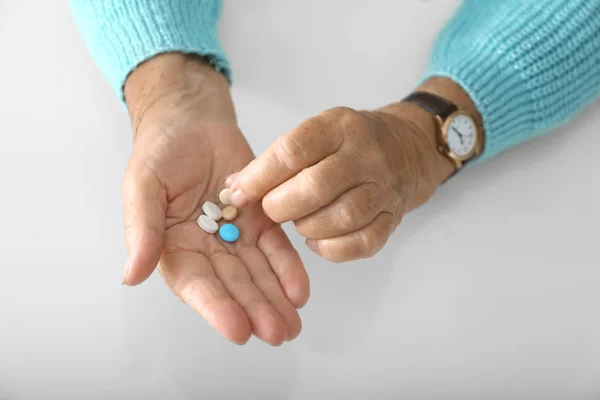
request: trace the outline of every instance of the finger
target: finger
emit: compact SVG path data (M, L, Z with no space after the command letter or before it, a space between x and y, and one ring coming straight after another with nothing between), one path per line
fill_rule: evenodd
M253 283L259 288L273 307L279 314L285 323L287 328L287 335L286 340L290 341L298 336L301 330L301 321L298 313L295 307L286 296L276 276L264 255L257 247L243 247L238 254L247 267Z
M240 174L237 172L232 174L225 179L224 184L226 187L230 187L233 182L238 178L236 177Z
M394 223L392 213L384 212L378 215L370 224L360 230L336 237L324 239L307 239L307 245L316 253L324 258L334 262L343 262L363 258L367 258L371 257L383 247L394 228Z
M306 216L329 204L345 192L363 181L361 172L356 161L353 157L344 157L336 154L326 158L315 165L302 171L266 194L262 203L265 213L275 222L282 223L298 219Z
M125 239L128 252L128 258L122 282L127 285L135 285L139 284L148 278L158 263L161 253L165 227L166 191L156 176L147 166L131 163L127 170L123 182L122 188L124 208Z
M231 186L232 192L231 200L234 206L239 207L262 198L267 192L295 175L303 169L311 166L338 150L342 143L343 136L330 131L330 125L321 117L315 117L306 121L290 132L280 137L262 154L250 163L240 172Z
M252 281L246 266L238 257L227 253L218 252L210 256L210 260L217 276L221 281L234 300L236 300L244 310L250 321L254 334L260 339L272 345L277 346L281 345L287 336L287 330L284 322L279 314L268 301L265 296L256 286Z
M296 308L300 308L304 306L308 300L310 293L309 277L299 256L281 227L277 225L262 234L258 241L258 246L266 258L277 277L288 299L294 304Z
M379 186L373 183L367 183L355 187L346 192L332 203L305 217L294 221L295 227L300 234L308 238L317 239L322 239L344 235L358 230L370 224L376 217L380 213L384 210L387 202L383 200Z
M233 343L243 344L248 341L252 333L250 322L241 306L233 299L215 274L210 262L204 255L194 252L183 250L163 255L160 265L160 271L166 283L176 295L209 323L218 332Z

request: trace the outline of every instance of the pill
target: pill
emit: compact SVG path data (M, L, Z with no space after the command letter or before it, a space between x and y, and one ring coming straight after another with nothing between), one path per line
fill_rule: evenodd
M236 208L232 206L226 206L222 211L222 216L224 220L228 221L232 220L237 216L238 212L237 208Z
M210 218L206 215L202 215L198 218L197 222L200 227L205 231L208 233L215 233L219 228L219 227L216 221Z
M238 228L233 224L225 224L221 226L219 230L219 234L222 239L227 242L234 242L239 238L240 234L240 232Z
M231 197L230 199L231 194L230 189L226 188L219 193L219 198L220 202L226 205L229 205L231 201Z
M209 201L206 201L202 206L203 213L207 215L207 216L215 221L217 221L221 219L222 215L221 209L215 204Z

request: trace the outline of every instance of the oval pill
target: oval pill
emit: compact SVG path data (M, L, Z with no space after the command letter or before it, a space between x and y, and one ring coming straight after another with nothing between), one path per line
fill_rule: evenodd
M221 226L219 230L219 234L221 238L222 239L227 242L234 242L239 238L240 234L240 232L238 228L233 224L225 224Z
M232 220L237 216L238 212L237 208L236 208L232 206L226 206L222 211L222 216L224 220L228 221Z
M211 234L216 232L219 228L217 222L206 215L202 215L198 218L197 222L200 227L206 232Z
M203 213L207 215L207 216L215 221L217 221L221 219L222 215L221 209L215 204L209 201L206 201L202 206Z
M231 193L230 189L226 188L219 193L219 198L220 202L226 205L229 205L231 201Z

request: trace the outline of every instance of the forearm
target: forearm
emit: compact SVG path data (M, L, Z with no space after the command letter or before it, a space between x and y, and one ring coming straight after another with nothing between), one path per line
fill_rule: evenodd
M481 116L485 130L485 146L480 160L486 159L501 151L544 133L567 121L595 99L600 92L600 0L542 0L534 2L523 2L518 0L486 1L466 0L442 32L436 42L424 80L437 76L445 77L459 84L469 96Z
M197 54L205 57L216 70L223 72L226 77L230 80L230 68L217 36L216 27L221 9L221 0L69 0L74 19L93 58L116 92L122 95L123 86L129 74L143 62L161 53L176 52Z
M235 121L236 117L226 78L220 73L203 58L196 55L186 55L178 53L170 53L158 55L141 64L129 75L124 86L124 95L127 107L136 133L136 124L141 120L148 110L156 106L157 102L161 102L163 106L181 113L189 109L194 113L199 113L219 121ZM177 118L174 114L171 118Z

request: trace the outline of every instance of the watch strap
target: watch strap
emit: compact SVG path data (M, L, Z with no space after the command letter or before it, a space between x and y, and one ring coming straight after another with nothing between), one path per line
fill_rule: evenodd
M426 92L414 92L403 100L405 102L410 102L418 105L434 115L439 116L443 120L447 119L451 114L458 110L458 107L454 104L432 93Z

